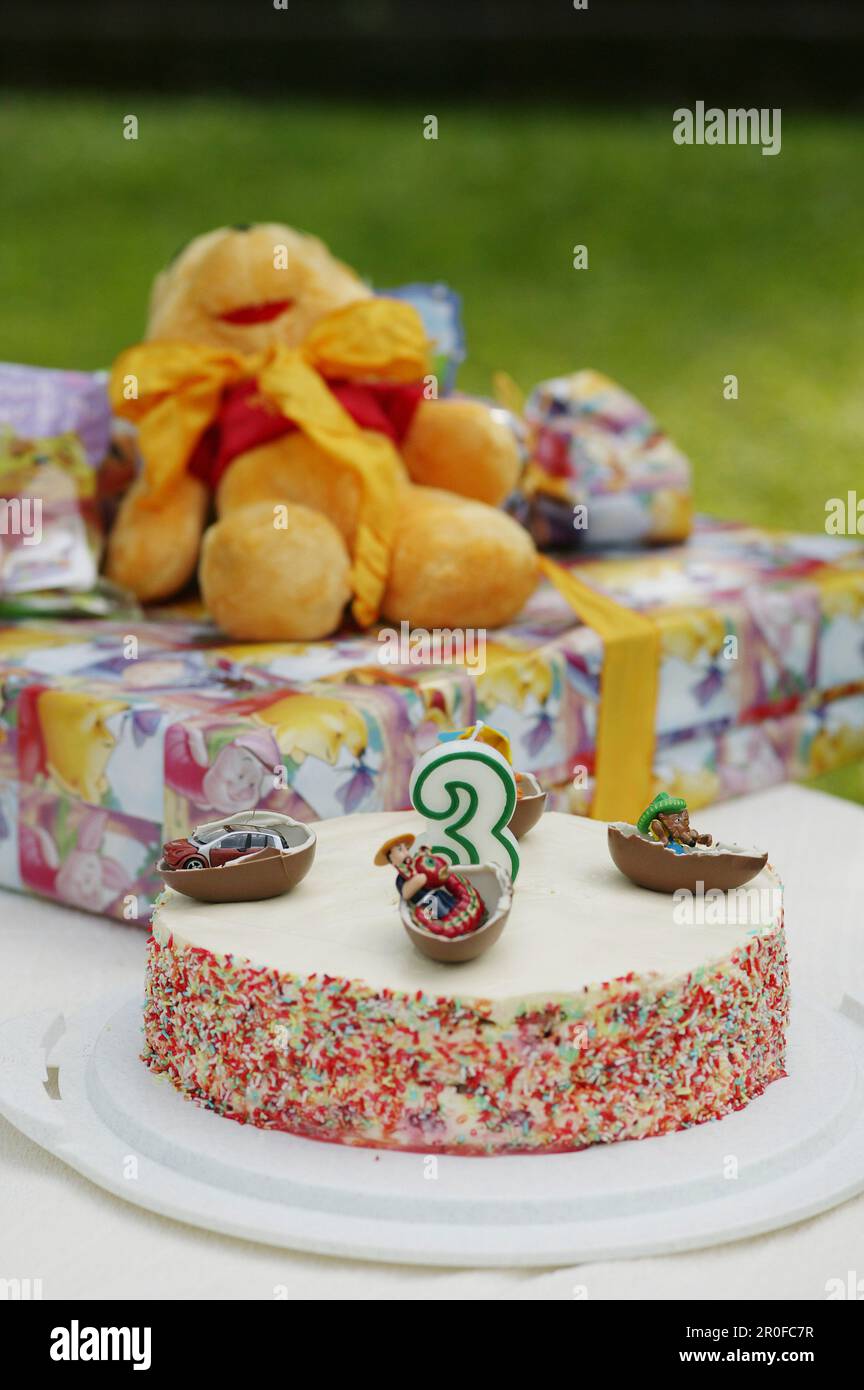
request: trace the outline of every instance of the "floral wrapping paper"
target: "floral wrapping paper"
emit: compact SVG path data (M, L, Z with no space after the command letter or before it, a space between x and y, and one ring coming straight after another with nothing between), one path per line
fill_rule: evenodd
M507 506L529 530L540 548L566 549L682 541L689 535L692 517L691 468L688 460L641 402L609 378L589 369L539 383L525 401L524 416L528 462L517 490Z
M406 807L411 766L441 731L482 718L510 736L517 768L537 774L556 808L585 814L590 806L602 645L548 585L542 585L514 626L491 634L475 651L475 667L384 663L385 633L347 631L331 641L308 644L229 644L193 609L154 613L147 622L64 621L13 625L0 629L0 883L114 917L145 923L160 883L152 867L164 839L187 833L196 823L257 804L304 820ZM856 541L775 533L702 521L687 544L661 551L568 560L588 582L658 619L663 636L654 769L657 785L682 794L695 806L828 770L864 755L864 545Z
M0 492L4 513L0 528L0 594L4 597L37 591L59 589L87 591L96 583L102 538L96 502L97 476L89 462L79 437L74 433L44 438L20 439L0 423Z
M108 451L111 429L111 414L107 391L107 374L36 367L22 364L0 363L0 423L21 439L72 434L78 438L91 468L97 468Z

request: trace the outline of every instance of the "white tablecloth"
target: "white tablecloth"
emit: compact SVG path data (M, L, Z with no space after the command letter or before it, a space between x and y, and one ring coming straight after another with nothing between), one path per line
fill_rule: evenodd
M864 1195L826 1214L777 1233L704 1251L551 1270L449 1271L381 1265L302 1255L215 1235L153 1215L102 1191L0 1120L0 1278L41 1279L44 1298L437 1299L472 1298L537 1299L824 1298L828 1279L864 1278ZM787 922L793 990L801 996L834 1008L844 990L864 1000L864 809L812 791L786 786L693 815L697 826L723 838L765 845L786 886ZM111 990L141 988L146 932L5 892L0 895L0 1019L53 1007L69 1014Z

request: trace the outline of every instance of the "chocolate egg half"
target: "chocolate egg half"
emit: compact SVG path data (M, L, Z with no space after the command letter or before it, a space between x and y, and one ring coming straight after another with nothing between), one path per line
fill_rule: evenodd
M679 854L663 846L660 842L641 835L633 825L610 824L608 828L608 845L611 858L619 870L636 885L655 891L672 894L682 888L695 893L700 882L706 892L716 889L726 891L742 886L756 876L766 865L768 856L759 852L721 845L704 850L694 850Z
M494 945L500 937L507 922L512 902L512 885L508 877L494 864L458 866L458 872L471 882L480 896L489 915L482 926L462 937L448 938L438 935L416 925L411 918L408 903L400 897L400 918L407 934L416 948L427 957L441 962L460 963L477 958Z
M533 774L525 773L521 775L522 784L526 789L526 794L517 799L516 805L507 826L517 839L523 838L541 819L546 807L547 794L541 787L538 780Z
M314 832L304 825L307 833L302 843L287 850L263 849L218 867L171 870L161 860L157 868L167 885L183 895L207 903L256 901L279 896L296 887L309 872L315 857L317 842Z

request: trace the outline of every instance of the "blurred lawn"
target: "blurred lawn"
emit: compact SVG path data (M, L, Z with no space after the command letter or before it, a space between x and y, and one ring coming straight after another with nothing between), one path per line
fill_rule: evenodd
M0 139L8 157L0 235L0 358L66 366L101 367L141 332L152 274L190 237L220 223L273 219L314 230L376 284L443 278L464 295L470 357L460 381L468 389L488 391L493 370L504 367L525 387L548 375L590 364L621 380L651 407L694 461L699 508L776 527L822 530L826 498L864 484L860 445L864 436L864 185L861 122L784 113L782 153L772 159L749 147L677 147L671 140L671 113L577 114L545 109L438 109L439 139L422 139L423 108L253 104L221 100L121 100L8 97L0 114ZM864 802L864 767L820 780L821 785ZM732 372L739 378L739 400L723 400L723 378ZM589 270L571 269L575 243L588 245ZM122 139L125 114L139 118L139 140Z

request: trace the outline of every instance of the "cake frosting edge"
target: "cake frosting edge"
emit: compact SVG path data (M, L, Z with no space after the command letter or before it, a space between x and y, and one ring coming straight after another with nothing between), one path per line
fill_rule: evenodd
M177 940L161 928L157 901L147 957L143 1060L153 1072L167 1077L182 1094L228 1119L315 1139L373 1147L462 1154L571 1151L595 1144L675 1132L742 1108L784 1074L789 987L782 905L774 924L718 960L678 977L628 974L575 992L491 1000L380 988L338 976L289 974Z

